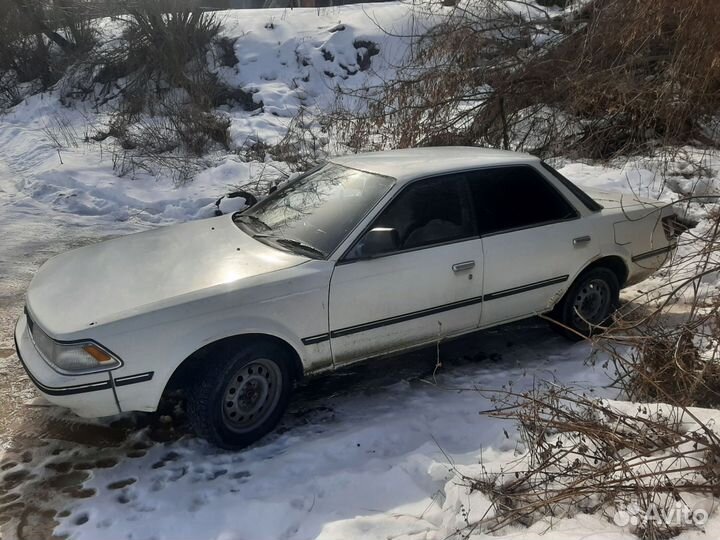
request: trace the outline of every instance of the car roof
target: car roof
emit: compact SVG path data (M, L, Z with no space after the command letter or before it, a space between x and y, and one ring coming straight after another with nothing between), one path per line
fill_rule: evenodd
M475 168L497 165L537 163L540 159L529 154L486 148L454 146L456 147L430 147L363 153L335 157L328 160L334 163L369 172L393 177L402 182L424 176L430 176Z

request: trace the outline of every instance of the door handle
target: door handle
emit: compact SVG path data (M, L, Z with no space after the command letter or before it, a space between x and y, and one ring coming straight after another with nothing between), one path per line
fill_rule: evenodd
M573 239L573 245L577 247L578 246L585 244L591 241L591 236L587 235L587 236L578 237Z
M472 261L466 261L457 263L452 265L452 270L457 273L458 272L466 270L469 270L475 267L475 261L471 260Z

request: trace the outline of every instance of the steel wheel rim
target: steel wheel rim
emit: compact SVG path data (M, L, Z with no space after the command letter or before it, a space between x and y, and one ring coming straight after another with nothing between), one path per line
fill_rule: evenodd
M280 400L282 384L282 374L276 363L268 359L262 358L250 361L235 372L226 386L221 405L223 418L228 428L237 433L244 433L254 430L270 416Z
M573 305L573 319L576 325L582 327L586 327L589 323L593 325L601 324L607 318L611 297L611 293L609 285L603 280L599 279L592 279L582 284L576 293Z

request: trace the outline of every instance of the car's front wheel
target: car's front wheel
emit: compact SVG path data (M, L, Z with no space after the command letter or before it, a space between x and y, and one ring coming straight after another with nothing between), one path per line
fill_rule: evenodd
M551 313L551 318L559 323L551 322L551 327L566 338L574 341L578 341L597 333L600 328L607 323L619 304L619 292L620 288L618 278L612 270L604 267L596 267L582 273L573 283L564 296Z
M278 423L288 405L293 385L293 379L290 359L282 347L274 343L261 341L220 348L209 360L206 369L200 373L188 393L187 411L190 422L196 434L223 448L238 449L253 443L272 430Z

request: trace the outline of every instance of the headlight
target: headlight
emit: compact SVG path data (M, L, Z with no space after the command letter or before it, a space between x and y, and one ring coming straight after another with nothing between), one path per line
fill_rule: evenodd
M48 360L56 367L58 371L68 374L92 373L93 372L110 370L120 366L120 361L94 343L81 343L70 345L54 343L53 355Z
M30 333L36 348L50 366L62 374L71 375L85 374L102 371L112 370L122 365L121 361L99 345L93 342L59 343L51 338L28 318L30 325Z

